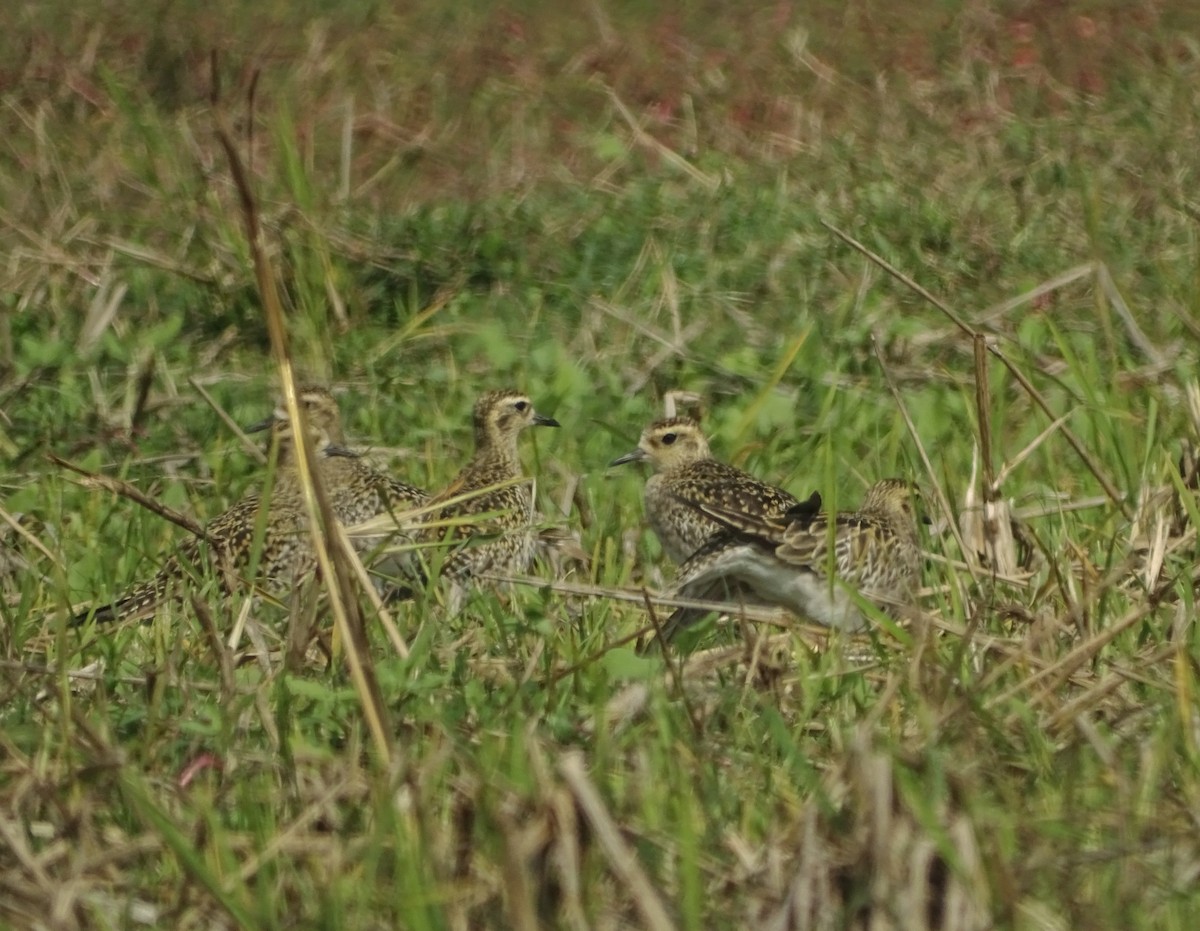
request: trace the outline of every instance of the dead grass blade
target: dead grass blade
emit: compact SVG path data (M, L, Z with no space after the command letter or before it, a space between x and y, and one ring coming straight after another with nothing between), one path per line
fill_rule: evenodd
M69 462L52 453L47 453L48 460L58 466L83 477L82 484L86 487L105 490L135 502L140 506L178 526L209 544L213 542L204 527L191 518L165 505L144 493L131 484L119 479L92 472Z
M1043 443L1068 420L1074 411L1069 411L1050 424L1021 450L1004 463L994 480L996 487L1002 486L1007 477ZM1099 499L1103 504L1104 499Z
M1159 606L1177 580L1171 579L1146 596L1145 600L1131 609L1122 617L1074 648L1056 663L1033 674L987 702L988 707L998 707L1019 694L1031 692L1034 686L1041 686L1038 692L1030 696L1030 702L1041 703L1052 695L1084 664L1097 655L1099 651L1127 630L1141 622ZM1192 572L1193 583L1200 575L1200 569Z
M125 768L119 778L121 793L141 819L158 835L175 856L182 870L207 892L240 927L253 927L255 923L241 898L235 895L212 871L192 840L156 802L152 794L131 769Z
M598 791L587 775L583 752L573 750L564 754L559 763L559 770L596 836L597 841L617 877L622 883L646 927L653 931L672 931L675 926L659 894L638 861L635 852L626 842L619 827L608 811Z
M654 630L655 640L658 643L675 690L683 704L691 726L698 739L703 736L703 725L684 688L683 669L683 660L666 643L662 627L648 591L643 590L643 599Z
M835 927L891 931L937 928L941 931L985 931L992 926L990 897L978 843L970 818L946 799L928 815L906 797L889 753L873 747L866 726L857 731L844 763L826 779L826 798L841 800L832 814L820 805L808 805L797 836L784 854L793 869L781 902L759 925L767 931L832 931Z
M636 142L654 152L669 164L681 171L694 181L710 192L717 190L721 183L720 178L710 175L695 167L683 157L648 134L642 127L640 122L623 102L613 88L605 86L605 90L612 104L633 134Z
M1105 263L1101 262L1095 265L1096 283L1111 305L1116 311L1126 329L1131 341L1141 352L1155 369L1164 370L1170 366L1171 360L1151 342L1139 325L1123 296L1118 289Z
M376 618L379 620L398 655L407 660L410 654L409 647L390 614L387 610L348 535L346 528L339 523L335 525L335 529L348 561L353 570L363 592L367 595L373 606Z
M885 381L917 449L930 482L937 496L939 506L962 552L966 556L968 552L953 517L953 512L949 501L937 478L937 474L924 448L923 444L884 359L877 338L872 334L872 347ZM975 574L972 570L971 574L975 579ZM970 571L970 564L968 559L968 568Z
M974 339L980 334L960 317L946 304L909 277L852 237L823 219L822 225L840 239L920 296L949 319L966 335ZM1127 519L1132 519L1132 511L1125 497L1119 491L1095 458L1074 433L1064 426L1061 434L1108 495L1110 499L1122 512ZM1017 366L1004 355L994 341L985 341L988 351L1000 361L1034 402L1052 422L1058 418L1044 397Z
M268 462L268 457L260 445L251 440L238 423L218 404L195 376L189 376L188 383L203 399L227 427L238 439L244 449L261 465L265 466Z
M296 464L302 487L311 536L322 578L328 589L336 627L341 634L352 678L381 763L390 764L392 757L392 731L386 722L385 706L371 659L362 616L357 602L352 597L351 571L346 560L349 550L335 534L336 546L328 548L322 526L332 532L337 523L319 475L312 467L316 457L300 410L292 361L289 353L283 309L276 286L276 278L268 258L254 194L220 99L215 52L212 63L213 86L211 103L218 141L224 150L240 203L259 293L291 425L298 438Z
M235 695L237 689L232 658L229 650L224 644L208 606L199 598L192 594L190 600L193 610L200 621L209 647L219 672L222 702L228 702Z
M989 325L1019 307L1032 303L1042 297L1070 284L1094 276L1095 266L1091 263L1084 263L1071 268L1014 297L987 308L977 315L975 319L976 325Z
M0 506L0 517L16 534L24 539L50 561L57 568L61 570L63 567L61 561L43 545L41 541L26 528L5 509Z

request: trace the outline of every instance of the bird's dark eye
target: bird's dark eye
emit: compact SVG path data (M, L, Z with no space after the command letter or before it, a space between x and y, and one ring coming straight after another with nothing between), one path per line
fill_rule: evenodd
M677 438L677 434L672 432L666 434L662 437L662 441L664 445L670 445L674 443Z
M515 402L514 406L517 411L522 413L526 411L529 406L528 402L522 400Z

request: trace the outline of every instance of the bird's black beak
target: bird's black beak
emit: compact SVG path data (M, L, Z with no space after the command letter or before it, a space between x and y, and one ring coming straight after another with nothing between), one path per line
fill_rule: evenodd
M257 433L267 431L274 427L278 423L288 421L288 415L285 407L279 406L265 419L254 424L244 428L244 432L248 433Z
M559 427L561 426L559 422L553 418L539 414L535 414L532 421L533 425L538 426Z
M273 414L261 421L243 428L245 433L249 434L262 432L271 429L277 421L277 417Z
M647 457L646 452L639 447L631 451L612 460L609 465L614 466L636 461L644 461Z

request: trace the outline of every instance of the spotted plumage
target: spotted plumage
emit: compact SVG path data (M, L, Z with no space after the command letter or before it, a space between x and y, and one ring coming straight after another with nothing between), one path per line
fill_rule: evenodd
M210 522L205 528L206 540L192 538L184 542L153 577L109 605L77 615L74 621L79 624L91 616L97 621L148 618L169 599L180 595L188 579L202 566L206 555L221 571L222 586L229 591L234 576L245 575L251 568L257 535L262 524L256 579L270 591L285 592L316 571L316 560L310 537L303 488L296 467L296 437L283 407L251 430L270 429L277 452L277 467L269 498L252 492ZM346 525L356 523L383 512L399 512L423 505L429 498L424 492L373 469L363 459L339 445L344 442L340 414L335 399L324 387L306 386L298 390L298 401L316 456L314 466L318 470L335 516Z
M424 506L431 499L427 492L375 469L363 458L346 448L340 413L336 401L328 389L318 386L303 386L296 391L318 454L318 464L334 515L344 524L351 525L385 512L400 513ZM295 468L295 445L286 409L281 403L267 419L251 427L248 433L271 429L273 441L278 444L277 463L281 471Z
M529 480L524 479L518 453L518 435L530 426L560 426L556 420L537 413L529 397L517 391L503 390L486 393L477 400L473 413L475 453L469 462L431 503L450 502L428 516L429 523L450 522L428 528L423 535L426 542L452 541L462 544L446 556L441 565L441 577L459 587L469 579L483 573L506 574L526 571L536 551L536 535L531 526L534 518L533 501Z
M741 470L713 458L707 440L695 420L678 417L655 421L643 431L636 449L614 460L612 465L636 461L649 461L656 472L646 482L644 498L647 519L670 559L678 564L684 561L724 529L722 524L705 513L700 506L709 505L755 516L778 516L799 503L795 497L782 489L763 482Z
M866 622L848 588L883 607L910 602L920 574L921 554L914 512L915 487L901 479L886 479L873 485L858 511L833 514L817 513L808 505L796 506L782 516L764 518L721 505L699 504L702 512L729 532L728 537L714 539L681 566L676 590L681 597L702 598L716 579L739 582L766 603L783 606L817 623L850 631L861 629ZM667 640L704 614L699 610L682 608L675 612L664 627L663 636ZM828 570L832 564L836 580L830 580Z

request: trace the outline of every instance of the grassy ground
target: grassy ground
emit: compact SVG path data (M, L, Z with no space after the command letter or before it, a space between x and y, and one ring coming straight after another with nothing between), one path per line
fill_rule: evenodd
M572 9L526 1L488 12L458 5L188 4L102 14L58 1L20 7L0 41L0 254L0 496L0 922L12 927L649 928L1194 928L1200 912L1200 721L1197 717L1196 505L1178 461L1200 430L1195 344L1200 333L1200 16L1189 2L821 3L739 10L709 2L666 13L635 1ZM392 749L378 753L342 661L286 673L276 652L237 664L189 610L141 627L65 630L70 605L113 594L153 571L180 537L176 527L47 463L48 452L122 479L203 520L258 484L261 469L200 394L244 424L269 407L273 367L238 201L209 107L214 47L222 101L251 169L299 367L340 386L351 433L412 482L439 488L468 454L470 402L484 389L519 384L565 427L527 445L545 511L578 527L592 564L562 571L560 585L478 596L458 619L422 603L398 614L409 655L371 624L371 657ZM699 392L718 454L799 493L849 507L873 479L902 474L922 483L932 523L920 616L855 643L808 629L704 630L686 664L639 657L621 641L648 623L642 604L561 591L570 584L636 593L669 582L670 568L641 522L640 474L607 468L676 387ZM1016 516L1017 543L981 564L978 508L989 473ZM943 310L837 234L851 237L947 305ZM285 611L261 608L266 646L286 626ZM223 635L241 605L208 600Z

